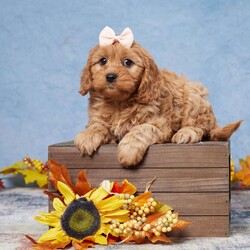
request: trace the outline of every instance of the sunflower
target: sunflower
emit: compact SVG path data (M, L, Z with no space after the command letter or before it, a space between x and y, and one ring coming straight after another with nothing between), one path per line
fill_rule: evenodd
M55 246L58 245L78 244L88 242L97 243L103 245L107 245L108 243L107 238L110 232L110 222L114 219L120 222L128 221L128 215L129 211L122 208L124 204L124 200L117 195L109 196L109 192L101 186L99 188L91 190L83 196L74 193L69 186L62 182L58 181L57 184L58 189L63 196L62 199L58 198L54 198L53 203L54 210L49 213L38 213L42 216L35 216L36 221L51 227L48 231L41 235L37 243L40 244L44 244L48 243Z

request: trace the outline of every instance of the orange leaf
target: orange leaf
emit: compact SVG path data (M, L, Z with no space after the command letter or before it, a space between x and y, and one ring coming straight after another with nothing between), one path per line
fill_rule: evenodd
M109 245L113 244L117 242L118 238L110 234L109 234L107 238L108 245Z
M25 235L26 238L30 240L33 244L32 244L34 249L39 250L45 250L43 249L49 250L53 250L65 248L68 244L69 246L69 242L60 243L52 244L51 242L41 243L37 243L31 236L27 235Z
M148 216L146 222L143 224L156 224L156 223L160 217L164 216L166 213L167 212L157 212L153 214Z
M49 178L50 176L50 181L53 185L56 191L57 190L58 190L57 186L57 182L60 181L66 184L71 188L73 188L73 186L67 169L65 166L61 166L56 162L52 160L49 160L47 163L47 164L50 169Z
M86 240L82 241L84 242L80 242L72 241L72 243L73 247L77 250L84 250L89 248L89 247L93 248L94 246L94 242Z
M87 180L86 174L86 170L81 170L78 175L78 179L73 189L73 191L79 195L80 195L80 196L85 194L91 190L91 187Z
M149 242L150 240L153 244L154 243L158 241L168 243L169 243L172 241L163 233L162 232L160 236L155 236L155 235L154 233L150 233L148 236Z
M123 194L128 193L132 195L137 191L136 187L128 181L126 180L128 179L124 179L122 182L123 191L122 192Z
M187 226L191 224L191 222L183 221L184 220L180 220L177 222L178 223L174 225L173 228L174 229L183 229Z
M147 192L135 197L134 201L137 202L138 202L138 206L143 206L151 196L151 191Z
M52 200L55 198L59 198L62 202L64 200L62 196L54 194L46 190L42 192L47 195L48 195L48 197Z

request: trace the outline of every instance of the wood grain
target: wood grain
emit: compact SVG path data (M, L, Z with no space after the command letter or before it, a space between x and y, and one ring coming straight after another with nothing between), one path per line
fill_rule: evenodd
M180 219L191 222L192 223L183 230L176 230L170 233L169 236L178 237L226 237L230 235L230 221L228 216L180 216Z
M228 174L228 170L224 168L218 169L170 169L172 170L166 169L164 170L156 168L153 171L148 169L138 169L130 170L121 168L119 169L106 169L105 171L102 169L87 169L87 177L90 184L94 187L98 187L103 180L117 181L121 182L125 179L127 179L137 187L138 192L144 192L147 184L155 175L157 179L151 187L151 191L159 193L171 192L175 193L182 192L228 192L229 187ZM70 176L74 184L76 182L78 174L81 169L70 169ZM60 165L64 163L59 161Z
M222 215L229 216L229 195L226 193L212 194L214 193L189 193L187 198L187 193L180 193L176 194L172 193L153 193L153 197L157 200L173 207L176 212L183 216L191 216L195 215L204 216ZM49 200L49 211L53 210L52 202Z
M157 167L160 168L201 168L229 168L229 142L205 142L201 143L180 145L168 143L162 144L158 144L150 146L142 162L136 167L151 168ZM72 141L67 143L62 143L49 146L49 159L53 159L59 161L63 161L68 168L105 168L121 168L121 167L117 159L117 144L110 144L102 145L96 153L91 157L87 156L83 157L80 156L80 152L74 146Z

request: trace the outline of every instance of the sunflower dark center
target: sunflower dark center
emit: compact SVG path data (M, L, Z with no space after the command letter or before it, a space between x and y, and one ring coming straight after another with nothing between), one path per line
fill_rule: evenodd
M80 199L74 201L70 203L63 214L61 218L61 224L62 228L67 235L73 238L80 240L88 236L94 235L99 228L100 224L100 216L98 211L92 201L88 201L84 198L80 198Z

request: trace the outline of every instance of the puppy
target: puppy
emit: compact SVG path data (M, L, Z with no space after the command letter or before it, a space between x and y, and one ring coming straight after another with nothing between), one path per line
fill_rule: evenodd
M81 131L75 138L75 145L80 151L82 155L92 155L100 145L118 141L118 160L125 167L136 165L140 162L149 146L153 144L166 142L179 143L195 143L204 140L228 140L232 134L240 125L241 121L231 123L222 128L218 126L211 106L206 98L208 91L200 84L188 81L184 76L179 76L173 72L164 69L160 70L147 51L134 41L132 31L128 28L120 35L116 35L112 29L105 27L99 37L99 44L90 51L87 64L82 73L80 93L83 95L90 94L89 107L89 120L86 130Z

